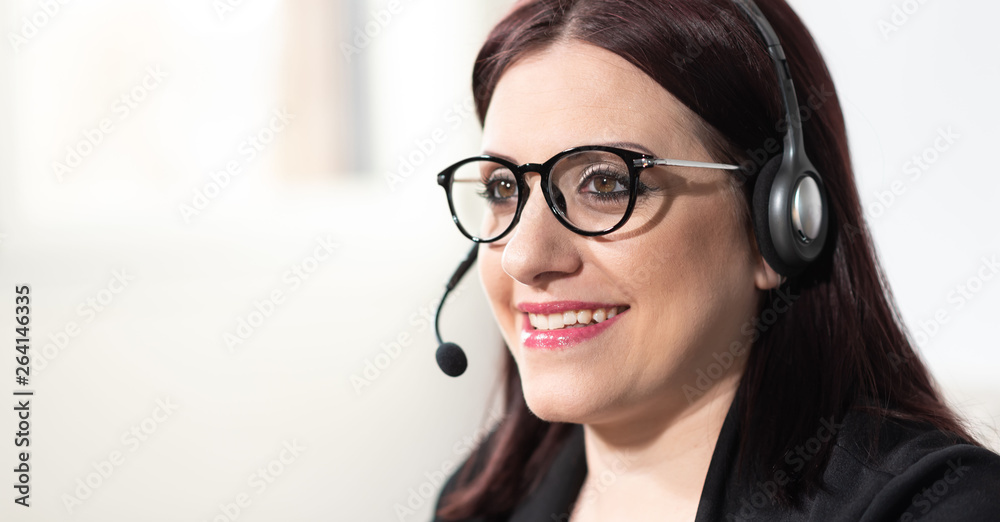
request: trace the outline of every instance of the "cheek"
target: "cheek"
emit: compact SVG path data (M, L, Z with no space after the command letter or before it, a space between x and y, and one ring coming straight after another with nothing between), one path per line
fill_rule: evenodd
M701 287L705 292L715 288L728 288L745 283L745 279L750 273L749 254L745 226L734 207L735 203L729 194L718 193L709 198L700 198L682 212L676 212L677 220L666 225L662 243L670 254L661 254L658 259L666 259L657 269L666 273L674 273L678 282L690 287Z
M637 334L651 341L637 344L635 355L651 367L669 366L698 356L696 352L705 346L714 345L733 334L731 324L746 314L753 294L753 268L749 261L748 243L744 226L731 207L732 201L722 194L709 198L692 198L689 204L679 204L672 208L673 215L647 234L630 241L610 245L595 257L615 260L605 266L605 271L614 274L620 288L636 306Z
M706 214L693 218L664 223L662 227L640 238L626 249L619 244L598 255L611 262L606 264L607 268L627 291L636 297L662 303L683 297L694 298L700 293L707 292L721 283L728 285L743 277L745 270L745 247L740 235L733 233L732 227L739 226L724 219L714 219Z
M659 299L670 301L687 292L709 291L722 285L742 281L748 272L751 239L747 237L746 225L738 213L739 203L725 180L715 180L707 182L699 182L697 191L679 192L651 227L643 233L632 237L623 236L603 245L595 245L594 258L627 289L640 295L649 296L659 292Z
M489 301L490 306L508 346L512 346L512 340L510 336L516 332L516 317L511 307L513 279L504 272L501 264L502 250L487 245L480 247L478 262L479 272L484 291Z

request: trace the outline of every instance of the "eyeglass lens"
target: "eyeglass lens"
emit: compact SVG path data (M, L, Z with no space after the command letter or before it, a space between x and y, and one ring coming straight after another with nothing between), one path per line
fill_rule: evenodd
M628 165L619 155L605 151L581 151L561 157L553 166L546 187L559 214L576 228L589 232L605 231L619 223L627 211L630 194L630 178ZM472 236L485 240L494 239L506 230L514 218L518 204L518 187L513 173L503 165L489 160L478 160L464 164L455 171L451 188L454 207L460 226Z

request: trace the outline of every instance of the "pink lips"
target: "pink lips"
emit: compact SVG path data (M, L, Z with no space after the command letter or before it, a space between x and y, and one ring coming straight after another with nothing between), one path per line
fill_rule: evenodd
M517 306L523 312L521 340L524 346L529 349L548 350L558 350L567 348L595 337L603 332L622 317L628 310L621 312L612 318L596 324L584 327L565 328L554 330L536 330L530 324L527 313L542 314L562 313L566 311L585 309L610 308L616 305L564 301L545 303L523 303Z
M617 305L588 302L576 301L560 301L556 302L534 303L521 303L517 305L518 310L525 313L544 314L562 313L567 311L576 310L584 310L588 309L592 310L600 308L610 308Z

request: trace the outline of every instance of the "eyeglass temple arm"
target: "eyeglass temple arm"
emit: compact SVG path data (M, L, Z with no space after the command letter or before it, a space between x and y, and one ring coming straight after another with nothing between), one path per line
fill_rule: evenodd
M726 170L741 170L740 166L727 164L700 162L694 161L667 159L658 159L642 158L634 161L636 167L646 168L654 166L672 166L702 168L708 168Z

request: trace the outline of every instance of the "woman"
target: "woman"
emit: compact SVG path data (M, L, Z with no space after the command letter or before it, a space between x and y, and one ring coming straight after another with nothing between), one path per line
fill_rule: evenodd
M1000 514L1000 458L977 443L943 401L902 326L874 254L854 184L840 104L820 54L800 20L782 0L761 0L759 15L769 21L784 51L767 48L768 30L754 20L754 6L726 0L524 0L492 31L476 62L473 88L483 129L483 156L457 163L439 176L460 231L477 241L480 276L508 349L505 419L443 488L435 520L987 520ZM799 97L796 103L780 88L784 56Z

